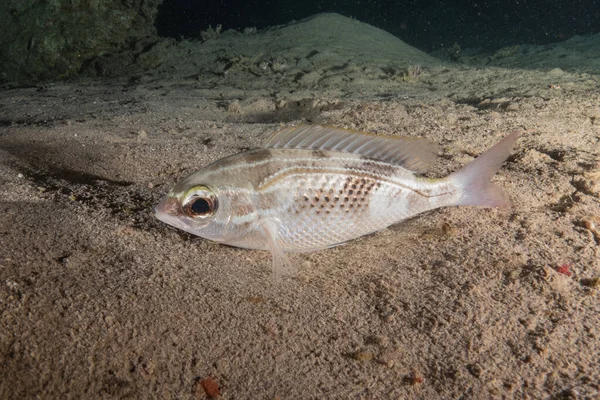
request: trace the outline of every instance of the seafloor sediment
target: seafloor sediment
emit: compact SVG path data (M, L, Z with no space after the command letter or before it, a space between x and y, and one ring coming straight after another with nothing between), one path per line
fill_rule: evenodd
M600 241L600 77L568 63L563 50L548 53L547 66L532 66L512 52L510 65L494 66L494 58L480 59L476 66L437 60L370 26L329 14L284 29L249 35L225 35L203 43L183 43L170 49L174 57L154 71L126 79L49 84L35 88L4 89L0 97L0 398L189 398L205 396L199 379L212 376L224 398L541 398L598 396L600 373L599 245ZM221 157L260 145L279 126L309 121L389 135L420 136L441 145L441 157L428 174L441 177L461 167L512 130L523 132L516 149L494 180L509 193L514 203L511 209L450 208L433 211L394 227L334 249L289 256L298 270L279 284L272 284L269 253L221 246L173 229L153 218L153 206L178 179ZM344 36L287 41L324 32L332 24L348 33ZM361 43L364 55L353 50L351 33L365 41L371 34L378 46ZM206 54L220 54L209 64Z

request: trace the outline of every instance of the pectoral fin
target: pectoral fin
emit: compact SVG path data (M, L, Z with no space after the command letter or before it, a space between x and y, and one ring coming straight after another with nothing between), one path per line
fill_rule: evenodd
M279 245L277 239L278 221L274 220L263 220L260 224L268 240L270 250L272 254L273 266L273 279L277 283L289 268L290 264L286 255Z

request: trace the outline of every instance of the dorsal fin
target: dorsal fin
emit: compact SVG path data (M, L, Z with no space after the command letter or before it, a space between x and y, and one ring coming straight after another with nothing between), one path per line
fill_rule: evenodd
M301 125L296 127L289 127L275 133L263 144L263 148L294 149L308 149L343 152L359 154L366 157L399 165L414 171L424 171L434 159L438 149L425 139L402 137L389 137L379 136L367 133L316 125Z

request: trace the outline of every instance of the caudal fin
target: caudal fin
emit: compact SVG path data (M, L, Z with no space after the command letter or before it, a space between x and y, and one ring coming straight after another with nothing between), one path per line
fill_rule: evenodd
M458 187L461 195L455 204L460 205L507 207L511 204L505 192L491 182L492 177L496 174L513 149L515 143L519 136L519 132L513 132L457 172L451 174L449 177Z

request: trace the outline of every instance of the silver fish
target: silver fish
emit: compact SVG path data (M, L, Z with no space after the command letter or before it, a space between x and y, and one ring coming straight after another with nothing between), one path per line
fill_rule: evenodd
M216 161L178 183L156 207L156 217L163 222L198 236L232 246L271 251L273 258L273 271L278 277L286 263L285 252L303 252L324 249L379 230L426 211L440 207L463 205L492 206L508 206L509 202L504 192L490 181L510 153L518 137L516 132L506 137L471 163L442 179L419 177L415 172L423 171L435 157L436 149L422 139L378 136L321 126L310 125L288 128L276 133L259 149L243 152Z

